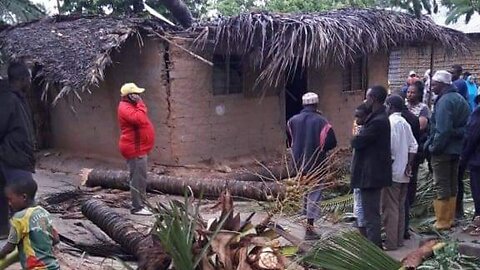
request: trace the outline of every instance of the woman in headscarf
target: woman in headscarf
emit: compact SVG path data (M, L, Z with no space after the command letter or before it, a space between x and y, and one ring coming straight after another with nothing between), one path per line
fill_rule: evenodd
M468 92L468 100L471 111L473 111L474 110L476 106L475 101L474 101L478 93L478 88L475 82L475 79L473 75L469 75L466 79L466 81Z

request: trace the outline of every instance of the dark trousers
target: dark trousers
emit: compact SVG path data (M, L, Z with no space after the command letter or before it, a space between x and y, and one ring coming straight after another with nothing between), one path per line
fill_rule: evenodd
M141 210L143 208L144 204L143 200L146 198L147 180L147 156L144 156L135 158L126 161L129 169L130 175L129 177L130 181L130 186L132 201L132 210L135 211Z
M458 176L458 189L456 201L456 216L461 218L464 214L463 200L464 198L464 179L466 168L466 166L461 163L460 163L459 167Z
M471 191L474 202L475 210L475 215L473 216L480 216L480 167L476 166L469 166L470 173L470 177Z
M360 189L361 195L361 204L363 208L365 225L367 237L371 242L380 247L382 247L381 230L380 199L381 201L381 188L377 188L373 189Z
M411 206L415 203L416 193L417 189L418 175L420 165L425 161L425 155L421 152L419 152L415 157L414 162L412 168L412 176L408 185L407 196L405 202L405 234L407 234L409 229L410 214L410 210Z
M5 192L6 181L3 175L0 170L0 237L8 235L9 229L9 210L8 201L6 197Z

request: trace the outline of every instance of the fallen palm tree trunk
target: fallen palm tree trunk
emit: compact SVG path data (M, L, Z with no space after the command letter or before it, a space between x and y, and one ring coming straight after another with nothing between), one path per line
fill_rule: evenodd
M147 181L147 191L160 192L175 195L183 195L188 186L192 190L195 196L199 196L203 194L204 197L218 197L226 189L230 189L232 196L247 198L257 200L268 200L271 198L282 197L284 193L284 186L277 182L248 182L235 180L215 179L202 179L187 177L177 177L162 175L156 175L149 173ZM96 169L89 172L85 184L86 186L91 187L100 186L104 188L127 190L129 189L129 173L125 171L101 170Z
M154 242L151 236L145 236L136 230L132 223L119 214L111 210L106 204L98 200L92 199L85 202L82 206L82 213L91 221L122 247L123 249L136 257L139 263L138 269L146 270L167 269L171 261L170 257L165 253L161 246L155 243Z
M280 164L282 165L278 165L271 167L262 167L258 169L252 171L237 173L230 177L236 180L241 181L278 181L287 178L295 177L297 174L297 172L293 166L289 166L292 168L287 168L285 164Z

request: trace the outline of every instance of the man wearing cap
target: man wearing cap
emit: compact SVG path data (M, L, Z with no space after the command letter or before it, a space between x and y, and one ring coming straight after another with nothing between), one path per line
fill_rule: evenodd
M326 157L327 152L336 147L337 143L334 131L328 121L317 111L318 103L318 94L309 92L303 95L302 101L304 108L300 113L292 117L287 123L288 129L292 139L292 145L291 145L294 161L301 174L305 176L313 173L320 168L323 161ZM306 240L311 240L318 239L318 235L314 232L314 222L320 215L319 203L321 199L321 192L319 188L309 193L305 198L305 204L304 208L307 219L307 227L305 237Z
M452 84L452 74L444 70L439 70L433 75L431 86L434 93L438 96L435 102L435 108L431 118L431 128L429 137L425 145L425 150L430 152L436 194L436 198L433 203L436 217L435 228L439 230L445 230L451 228L454 222L458 180L459 159L462 149L465 130L470 111L467 101L458 93L456 88Z
M146 89L137 87L134 83L127 83L122 86L121 91L121 100L118 107L118 120L121 132L120 136L119 145L120 152L126 160L130 173L130 182L132 201L132 208L131 213L138 215L151 215L150 211L144 207L143 199L145 198L146 192L147 168L147 156L154 146L154 141L155 135L153 126L147 114L147 108L140 96Z
M390 124L384 103L387 96L387 90L382 86L374 86L367 91L365 103L372 112L368 117L359 133L352 140L351 145L354 150L351 172L351 188L356 188L360 189L361 204L363 209L366 232L366 237L378 247L382 247L381 230L381 219L380 210L381 190L392 185L392 164L390 144Z

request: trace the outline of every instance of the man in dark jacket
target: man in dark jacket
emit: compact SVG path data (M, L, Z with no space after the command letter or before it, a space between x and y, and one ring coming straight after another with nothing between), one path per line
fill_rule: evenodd
M452 83L456 88L459 94L463 97L469 102L469 96L467 84L463 77L463 69L461 65L453 65L450 72L452 75ZM463 181L465 174L466 169L461 163L458 172L458 188L456 204L456 217L461 219L464 215L463 202L464 192L464 185Z
M8 85L0 90L0 191L0 238L5 237L8 233L8 204L4 194L4 189L6 182L21 171L34 172L35 162L33 153L34 137L33 123L31 117L30 110L26 102L25 94L30 86L31 76L27 67L21 63L11 63L8 68Z
M456 88L452 84L452 77L450 73L444 70L438 70L432 78L432 91L438 95L435 104L435 108L431 120L432 123L429 137L425 145L426 150L430 151L436 194L436 198L434 201L434 207L436 219L435 228L439 230L446 230L450 229L454 222L457 191L459 163L459 157L462 151L465 128L470 111L467 101L458 93Z
M314 93L310 92L303 95L302 100L304 108L300 113L292 117L288 122L288 130L292 139L292 146L293 158L300 173L306 177L310 176L320 169L328 151L336 147L337 143L333 129L326 119L317 111L318 101L318 95ZM314 230L314 222L320 215L319 203L321 199L321 191L318 187L305 196L305 210L307 218L307 226L305 240L312 240L319 237Z
M475 210L474 218L480 216L480 106L478 106L478 101L480 100L480 96L478 96L474 99L477 106L472 113L469 118L466 131L466 138L463 149L461 157L461 162L464 167L468 166L470 173L470 179L471 191L474 202Z
M384 103L387 96L387 90L382 86L374 86L367 91L366 104L371 108L372 112L366 121L359 134L354 137L351 143L354 153L352 164L351 181L351 188L359 188L361 196L361 204L363 208L366 227L367 238L377 246L382 247L381 232L380 200L382 188L387 187L392 185L392 165L390 139L390 124Z

